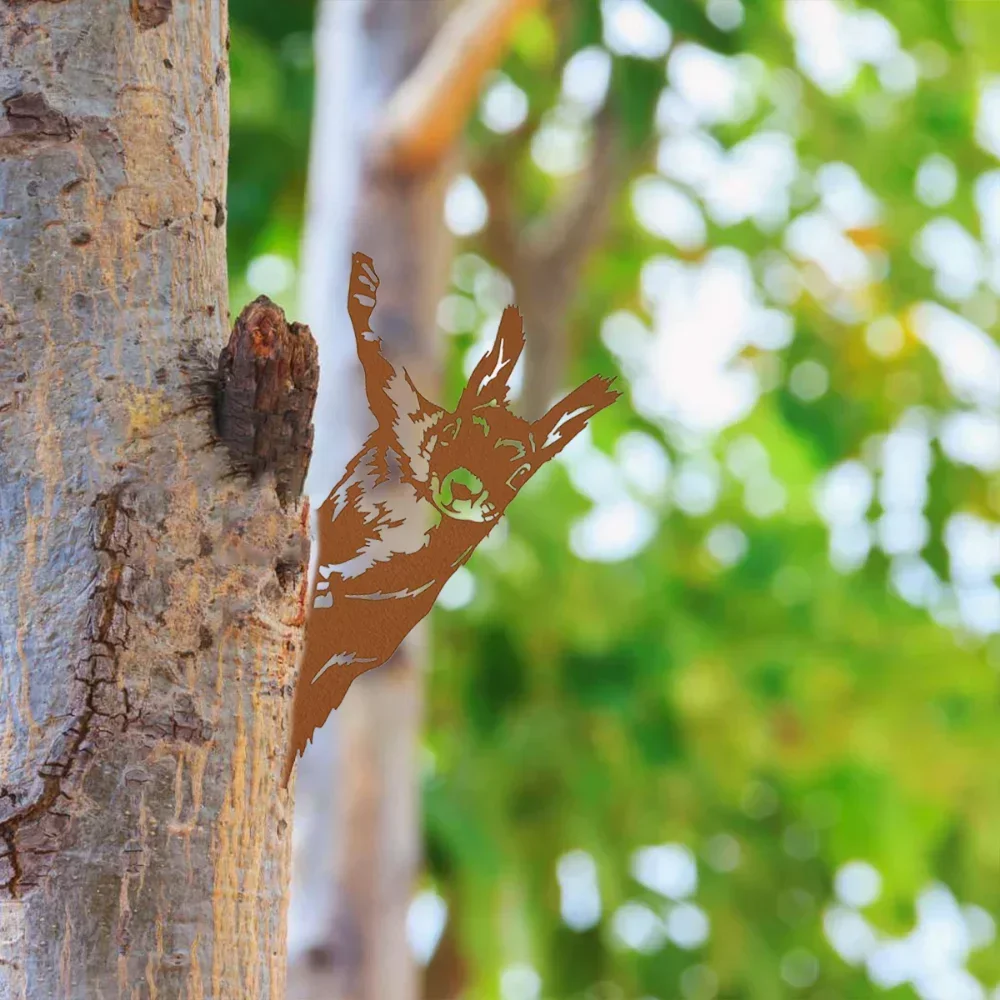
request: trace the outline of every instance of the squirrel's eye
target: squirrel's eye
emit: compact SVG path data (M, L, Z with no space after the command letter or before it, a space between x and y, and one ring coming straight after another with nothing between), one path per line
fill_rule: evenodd
M523 484L531 470L531 464L526 462L519 465L506 481L506 485L510 488L516 490Z

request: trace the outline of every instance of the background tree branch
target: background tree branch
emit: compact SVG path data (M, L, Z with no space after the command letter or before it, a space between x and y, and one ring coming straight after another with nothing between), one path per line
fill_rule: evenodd
M497 67L521 18L529 11L541 5L544 0L464 0L446 21L412 74L407 77L388 102L382 122L372 138L371 153L374 164L384 169L405 173L430 169L452 149L465 126L488 73Z
M482 240L494 264L509 276L528 329L525 378L519 409L531 420L543 414L558 391L567 366L569 351L569 313L582 271L590 255L606 234L612 209L634 163L623 147L616 112L609 101L595 117L591 160L570 191L540 219L529 224L520 223L511 194L510 162L489 161L476 171L476 178L490 205L490 217Z

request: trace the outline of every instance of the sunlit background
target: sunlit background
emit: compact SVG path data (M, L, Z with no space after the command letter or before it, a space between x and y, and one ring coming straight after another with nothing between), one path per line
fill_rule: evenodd
M835 0L573 0L529 15L483 93L467 133L465 167L448 188L443 221L460 242L438 316L438 336L448 344L450 405L516 292L490 251L498 212L481 177L500 173L519 218L532 219L588 166L599 109L614 101L625 124L632 164L565 317L571 360L566 387L596 372L619 375L625 395L527 486L498 529L447 585L434 612L423 769L426 872L409 914L408 935L433 999L444 963L462 964L465 997L695 1000L806 997L812 1000L1000 1000L1000 368L1000 3L959 0L889 0L867 7ZM233 306L263 292L297 313L314 57L312 3L232 0L233 148L229 212Z

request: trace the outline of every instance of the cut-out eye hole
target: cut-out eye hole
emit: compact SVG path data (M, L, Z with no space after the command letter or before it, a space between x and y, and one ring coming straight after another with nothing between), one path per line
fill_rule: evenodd
M499 439L495 445L495 450L504 447L509 447L515 449L516 453L516 458L522 458L526 455L526 450L523 443L515 439Z
M517 468L506 481L506 485L511 489L516 490L522 485L531 469L530 463L524 462Z
M453 421L446 425L441 431L441 444L446 445L457 438L461 427L462 418L458 417Z

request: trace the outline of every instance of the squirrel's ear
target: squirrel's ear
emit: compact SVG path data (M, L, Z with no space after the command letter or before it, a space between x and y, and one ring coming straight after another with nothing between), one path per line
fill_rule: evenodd
M537 456L542 463L555 456L579 433L594 415L614 402L622 393L611 388L615 379L593 376L557 403L533 425Z
M508 306L503 312L492 348L478 362L462 395L461 404L482 404L494 401L502 405L507 399L510 377L524 347L523 317L514 306Z
M376 304L379 281L371 258L357 251L353 256L348 291L348 312L357 337L367 339L371 331L371 318Z

